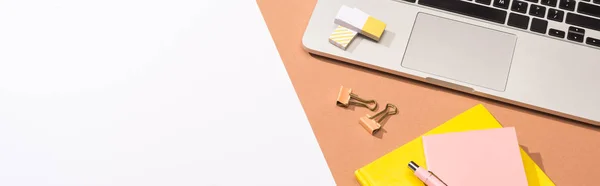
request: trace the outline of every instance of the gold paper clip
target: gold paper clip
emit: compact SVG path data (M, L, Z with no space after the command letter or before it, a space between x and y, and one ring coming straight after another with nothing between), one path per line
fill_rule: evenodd
M398 111L396 106L391 104L387 104L385 109L382 111L378 113L371 117L368 113L366 116L359 118L359 122L363 127L366 130L372 135L376 133L381 127L381 123L386 117L397 114ZM375 118L379 117L380 116L379 120L375 121Z
M369 110L374 111L378 108L378 103L374 100L366 100L361 98L357 95L352 93L352 89L341 86L340 91L338 95L337 102L336 104L341 107L347 107L350 105L354 105L368 108ZM373 105L372 107L369 105ZM357 101L352 101L355 100Z

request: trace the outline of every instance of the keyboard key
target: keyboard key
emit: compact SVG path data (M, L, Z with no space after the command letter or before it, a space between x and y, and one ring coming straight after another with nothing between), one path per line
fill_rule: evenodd
M598 17L600 17L600 6L593 5L588 3L580 2L577 9L577 12L588 15Z
M558 22L562 22L563 20L564 15L564 11L559 10L550 8L548 12L547 18L550 20L556 21Z
M511 9L513 11L523 13L527 13L527 11L528 3L521 1L516 0L514 1L513 1Z
M556 7L557 3L557 0L541 0L541 4L544 5L554 7Z
M598 31L600 31L600 20L598 19L593 18L576 14L572 13L568 13L567 16L565 23L570 24L581 27L591 29Z
M592 0L580 0L586 2L590 2Z
M584 29L571 26L569 28L569 32L572 32L577 33L583 35L585 34L585 30Z
M463 1L457 0L419 0L418 4L425 6L436 8L460 14L477 18L497 23L504 24L507 16L507 12L493 8L480 5Z
M527 29L528 27L529 21L529 17L522 15L514 13L511 13L508 20L508 25L511 26L523 29Z
M575 2L576 4L575 0L560 0L559 7L559 8L572 11L575 9Z
M494 0L493 6L500 8L507 9L508 9L510 1L511 0Z
M578 42L583 42L584 37L585 33L585 31L584 29L571 26L570 25L569 30L567 35L567 39Z
M545 7L533 4L532 3L529 11L529 15L535 16L537 17L544 18L546 13L546 9Z
M405 1L415 3L417 1L415 0L403 0Z
M600 0L593 0L593 3L600 4Z
M594 38L588 37L586 40L586 44L592 45L595 46L600 47L600 40Z
M533 3L538 3L540 1L538 0L525 0Z
M487 5L490 5L491 4L491 0L475 0L475 2Z
M549 35L552 36L562 38L566 37L565 36L565 32L563 31L558 30L554 29L551 28L549 31Z
M535 18L533 18L532 21L530 30L534 32L540 33L542 34L546 34L548 23L548 21Z
M583 42L584 35L578 34L573 32L569 32L567 35L567 39L573 41L579 42Z

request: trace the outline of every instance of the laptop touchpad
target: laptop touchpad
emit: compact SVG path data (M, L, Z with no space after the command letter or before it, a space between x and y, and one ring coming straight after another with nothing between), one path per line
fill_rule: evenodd
M402 66L411 69L491 89L500 91L504 91L505 89L517 36L515 35L469 24L423 13L419 13L416 19L402 64Z

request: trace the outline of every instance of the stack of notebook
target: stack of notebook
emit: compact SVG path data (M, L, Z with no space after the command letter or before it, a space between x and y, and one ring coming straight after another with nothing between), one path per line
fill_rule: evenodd
M451 186L491 185L532 186L554 186L554 184L532 159L518 146L515 128L503 128L493 116L482 105L478 105L430 131L422 136L387 154L373 162L355 171L356 178L362 186L387 186L391 185L406 186L424 185L407 166L408 162L413 161L433 172L447 184Z

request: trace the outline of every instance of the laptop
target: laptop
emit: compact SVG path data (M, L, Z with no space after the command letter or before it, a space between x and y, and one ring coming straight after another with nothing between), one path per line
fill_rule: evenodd
M496 100L600 126L600 0L395 0L318 0L303 37L303 45L308 52L376 70L401 76ZM386 23L386 28L379 41L358 36L344 51L328 42L328 38L337 25L333 22L341 6L356 8Z

